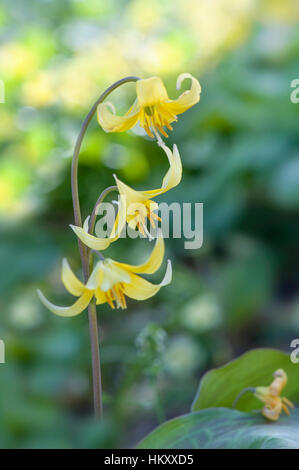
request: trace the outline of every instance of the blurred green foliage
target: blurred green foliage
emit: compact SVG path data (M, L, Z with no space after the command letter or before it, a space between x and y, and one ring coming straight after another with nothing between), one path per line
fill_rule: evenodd
M290 103L290 83L298 73L299 36L294 17L295 5L292 1L238 2L218 1L211 11L206 2L163 2L127 1L120 16L118 2L67 0L44 1L4 0L0 7L0 77L5 83L6 104L0 104L1 121L0 134L0 266L0 337L6 344L6 364L0 364L0 447L57 448L133 446L162 420L188 411L203 372L253 347L266 346L287 350L299 326L298 266L299 197L298 122L299 105ZM177 73L187 70L200 79L203 91L200 103L181 117L168 141L178 143L184 167L182 184L162 197L165 201L204 202L204 244L200 250L184 250L183 239L167 240L167 254L174 262L174 282L152 299L141 304L130 300L127 311L112 311L106 306L98 311L103 369L105 420L101 425L93 420L91 407L90 358L87 317L85 313L71 320L54 317L39 304L35 291L39 286L54 303L69 304L70 300L60 283L60 265L63 256L67 256L73 269L80 270L76 239L67 225L73 221L69 178L72 149L83 118L103 88L124 75L163 75L172 97ZM84 144L80 162L80 192L83 214L88 215L100 191L112 183L113 171L135 188L158 188L167 166L164 155L149 139L129 133L122 135L105 135L94 121ZM137 263L143 259L146 241L127 239L110 246L109 257ZM111 97L120 110L125 110L134 97L133 86L128 85Z

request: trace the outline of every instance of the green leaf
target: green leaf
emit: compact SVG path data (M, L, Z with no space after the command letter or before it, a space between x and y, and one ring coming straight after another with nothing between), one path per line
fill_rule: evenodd
M219 448L230 449L299 449L299 410L293 410L291 417L283 416L276 422L268 422L261 414L248 413L222 408L214 408L182 416L171 420L161 425L151 433L139 444L138 448L161 449L215 449Z
M292 363L288 354L274 349L264 349L262 348L249 351L238 358L230 362L224 366L207 372L203 377L200 383L199 389L192 406L192 411L198 411L207 408L222 407L226 407L230 408L240 391L247 387L266 386L270 384L273 379L272 374L279 368L284 369L288 376L288 383L284 390L282 395L290 399L295 401L299 399L299 369L298 365ZM252 393L247 393L239 400L236 408L245 411L250 411L261 408L261 403L254 397Z

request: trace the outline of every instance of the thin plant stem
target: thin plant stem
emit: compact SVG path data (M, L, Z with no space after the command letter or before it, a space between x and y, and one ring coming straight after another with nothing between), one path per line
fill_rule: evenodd
M97 214L97 210L100 205L108 194L113 191L117 191L118 190L117 186L112 186L108 187L102 192L97 201L95 205L89 220L89 230L88 228L89 233L92 233L94 229L96 216Z
M88 127L97 110L97 106L105 100L109 94L121 85L128 82L134 82L138 80L138 77L133 77L129 76L117 81L104 91L94 104L87 115L83 123L79 134L77 138L72 159L71 178L72 196L75 225L82 227L82 223L78 185L78 161L82 142ZM101 371L98 328L97 321L96 306L94 298L88 306L88 310L90 337L92 362L93 392L95 417L102 417L103 412L102 399L102 390ZM87 249L80 240L78 240L79 248L83 271L84 281L87 282L89 275L89 266Z
M88 233L92 234L94 230L97 213L97 210L108 194L113 191L117 191L118 190L117 186L110 186L105 189L101 194L95 204L91 215L89 220L88 229ZM87 255L89 259L89 271L91 272L93 264L93 257L92 255L96 252L93 250L87 249ZM105 259L104 258L99 251L96 251L97 255L101 257L101 259Z
M254 387L247 387L240 391L240 392L235 399L232 405L232 409L235 409L238 402L243 395L249 392L255 393L256 388Z

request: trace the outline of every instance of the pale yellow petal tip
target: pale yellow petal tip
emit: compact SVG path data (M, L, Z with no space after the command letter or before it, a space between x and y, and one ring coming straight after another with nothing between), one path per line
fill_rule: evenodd
M47 300L40 290L37 291L40 300L46 308L47 308L53 313L59 316L66 317L71 317L76 316L82 312L88 305L93 295L93 291L85 290L85 291L74 304L68 307L63 307L52 304L51 302Z
M76 235L80 240L83 243L89 248L95 250L101 251L106 249L114 240L115 239L107 238L99 238L95 236L90 234L81 227L70 225L70 226Z
M161 286L165 286L170 284L172 280L172 264L170 259L168 259L167 263L167 267L165 275L161 283Z
M82 232L88 234L88 233L84 228L70 224L70 227L76 235L77 237L81 239L82 237Z
M91 215L87 216L83 224L83 230L87 232L89 231L89 226L90 216Z
M98 122L104 131L107 133L113 132L113 128L110 128L110 127L107 122L107 116L105 119L101 114L102 112L105 113L107 112L107 109L111 111L114 116L116 115L116 110L114 105L110 102L106 102L104 103L100 103L97 107L97 118Z
M43 305L49 310L54 313L56 313L52 307L54 307L54 305L50 302L48 300L39 289L37 289L37 293L40 300Z
M43 303L43 301L44 297L40 289L37 289L36 291L39 298Z
M196 84L198 88L198 92L200 93L202 89L201 90L201 86L199 82L194 76L187 72L180 74L177 80L176 85L176 89L179 90L180 90L182 84L185 79L191 79L193 83L195 83Z
M164 243L163 233L161 227L158 227L156 234L156 238L158 239L162 239Z
M82 230L85 230L82 228L71 224L69 225L70 227L76 235L79 239L81 237L79 236Z

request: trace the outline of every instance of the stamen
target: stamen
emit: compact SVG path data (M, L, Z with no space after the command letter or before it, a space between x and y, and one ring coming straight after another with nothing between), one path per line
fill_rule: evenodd
M111 298L112 296L110 291L107 291L105 294L107 302L112 309L116 309L115 308L113 301L113 298Z
M156 226L155 223L154 219L152 215L152 211L151 213L150 211L149 216L150 223L153 229L154 227L154 230Z
M152 217L156 220L161 221L162 220L155 212L151 212Z
M159 134L157 131L157 128L165 137L169 137L168 136L162 128L160 124L157 122L154 123L152 119L150 117L150 123L151 129L152 129L154 134L157 139L157 142L159 146L163 146L164 144L164 143Z
M283 397L282 400L285 404L292 408L294 408L294 406L292 402L285 397Z
M167 139L168 135L160 125L157 125L157 127L160 133L166 137Z
M126 307L126 300L123 291L124 288L123 283L118 283L120 284L115 285L113 289L112 290L114 294L117 304L117 308L120 308L125 309Z
M144 228L141 221L139 221L138 224L138 229L140 233L144 236L145 236Z

